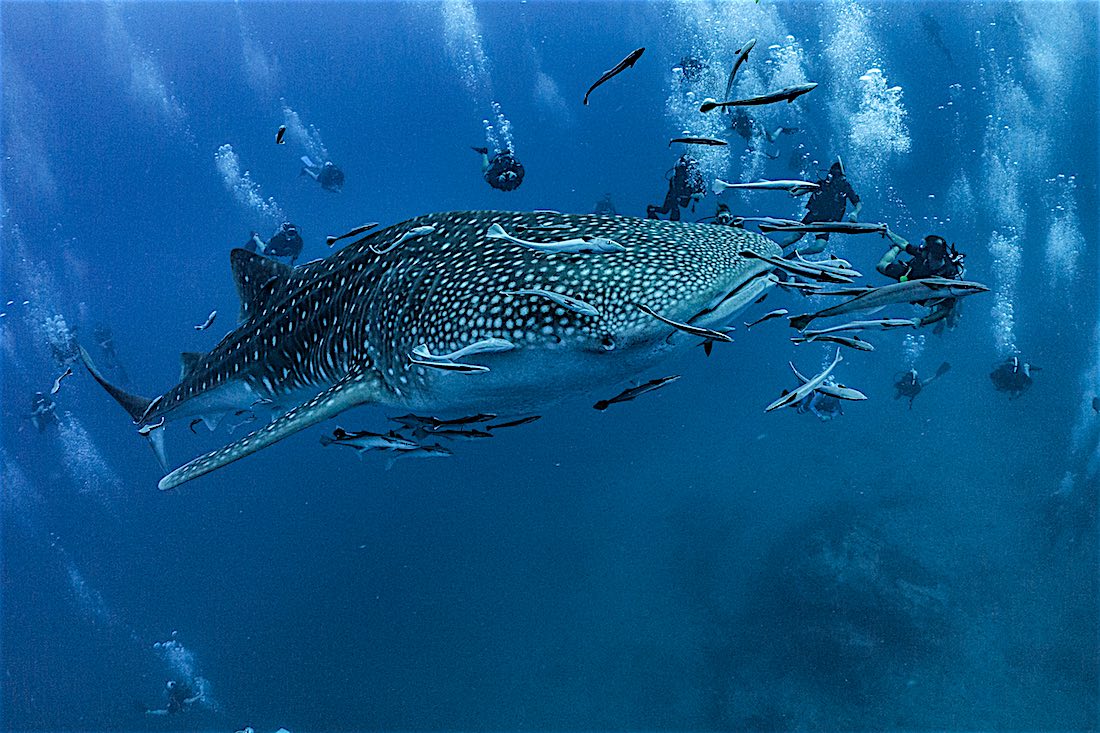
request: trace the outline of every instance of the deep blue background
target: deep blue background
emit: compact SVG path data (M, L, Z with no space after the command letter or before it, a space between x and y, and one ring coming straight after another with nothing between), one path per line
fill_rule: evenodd
M686 378L636 403L597 414L586 393L488 444L460 444L453 459L397 463L320 448L316 428L170 495L156 492L157 466L121 411L82 372L65 383L57 402L90 437L33 432L25 415L30 393L47 388L58 371L36 330L42 315L62 314L84 334L106 321L139 393L158 394L175 382L179 352L212 348L237 311L227 252L264 224L226 192L213 156L224 142L306 235L304 260L327 255L323 237L371 220L389 224L426 211L488 208L586 210L607 190L625 215L662 198L678 125L665 114L672 68L691 44L675 4L477 3L495 97L509 117L528 178L517 192L502 195L483 184L470 145L482 145L485 108L470 97L445 49L441 9L435 4L3 4L4 183L3 318L3 724L6 729L256 729L707 728L1096 728L1098 692L1094 426L1088 405L1096 379L1096 5L1076 5L1080 57L1050 57L1070 83L1068 99L1049 99L1026 72L1027 54L1065 34L1053 25L1036 35L1012 4L874 4L866 28L883 50L877 62L903 90L912 150L889 161L879 180L853 180L865 199L864 220L885 221L915 239L933 220L967 253L970 277L998 282L989 242L987 116L998 108L993 69L1019 84L1036 105L1029 133L1054 138L1046 162L1017 181L1028 213L1015 309L1017 346L1043 370L1030 394L1010 403L985 376L998 356L989 296L974 298L956 331L929 341L916 365L927 376L944 360L954 368L908 409L892 398L891 376L908 365L896 334L878 335L875 354L847 354L841 378L871 396L835 422L761 411L789 383L788 358L812 371L822 352L791 346L778 323L751 330L707 360L695 349L662 369ZM882 539L882 582L892 589L918 565L943 593L946 622L908 645L847 638L801 565L804 542L857 529ZM805 50L807 75L823 85L801 103L801 140L826 162L843 136L828 105L840 85L821 55L835 30L824 5L762 1L761 17L780 20ZM151 648L177 630L218 706L163 721L135 714L132 701L159 702L164 679L180 674ZM1073 174L1083 243L1078 277L1051 287L1044 264L1052 191L1045 177ZM327 194L298 175L300 148L273 145L283 99L317 130L348 178L342 195ZM947 188L961 169L976 187L973 215L942 225ZM602 70L640 44L648 48L638 66L579 105L585 89ZM168 444L177 463L230 439L225 432L195 437L176 425ZM242 38L278 61L270 88L248 85ZM135 70L151 68L183 112L175 123L160 110L165 96L134 91ZM733 201L744 214L791 214L789 199L768 194ZM840 250L867 273L880 255L880 240L851 238ZM539 105L533 91L538 70L557 82L566 110ZM938 18L955 63L950 65L921 30L922 13ZM870 629L890 627L896 610L880 597L861 608ZM379 429L383 413L368 408L340 418L342 426ZM968 90L955 117L941 109L954 82ZM802 308L801 298L775 293L762 308ZM222 314L210 332L193 331L213 307ZM785 153L766 173L792 178ZM761 37L752 64L783 38ZM730 45L759 31L736 27ZM692 218L713 212L711 195Z

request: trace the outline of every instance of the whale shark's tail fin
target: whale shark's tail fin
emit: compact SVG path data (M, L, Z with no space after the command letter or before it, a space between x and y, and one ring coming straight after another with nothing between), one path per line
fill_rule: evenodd
M85 366L96 382L100 384L108 394L126 410L135 424L140 424L154 407L159 403L160 398L152 399L129 393L110 383L102 374L95 365L87 351L82 347L78 347L81 359ZM163 424L151 430L139 430L140 434L147 439L162 468L166 471L168 464L165 446Z
M78 347L82 362L96 382L100 384L108 394L126 410L135 423L139 423L145 415L155 400L131 394L111 384L102 374L95 365L87 351L82 347Z
M328 389L307 402L289 411L262 428L224 447L193 460L174 470L162 478L158 485L161 490L168 490L243 458L306 428L317 424L355 406L378 400L382 383L380 377L374 373L356 369L348 374Z

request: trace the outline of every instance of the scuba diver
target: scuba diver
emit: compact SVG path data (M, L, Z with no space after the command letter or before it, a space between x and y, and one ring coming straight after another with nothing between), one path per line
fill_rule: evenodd
M683 57L678 65L672 69L675 72L679 72L682 81L691 82L697 81L700 78L707 67L706 63L696 57L688 55Z
M244 247L247 251L259 253L272 258L289 257L289 264L293 265L305 245L297 225L285 221L266 243L254 231Z
M862 207L861 200L846 177L842 162L838 156L824 178L817 181L819 188L811 194L806 204L807 212L802 219L802 223L827 222L842 222L849 202L853 207L852 213L847 217L850 222L856 222ZM829 232L815 234L815 242L811 245L798 250L799 254L806 255L817 254L823 251L829 238ZM794 244L805 235L801 232L792 232L773 238L784 249Z
M41 392L36 392L32 399L32 405L29 417L32 423L40 433L45 431L49 425L58 424L58 419L56 413L56 404L47 396Z
M607 216L617 216L617 212L613 202L612 201L610 193L605 193L603 197L596 202L593 212L594 215Z
M487 147L473 147L472 149L481 155L483 177L490 186L501 191L512 191L519 187L525 176L525 169L511 150L506 149L496 153L491 160L488 155L489 151Z
M117 376L117 383L128 384L130 380L126 371L118 357L113 341L113 335L110 327L105 324L97 324L93 330L93 337L99 350L98 354L97 363L105 369L114 372Z
M709 223L720 226L727 226L744 229L744 220L740 217L735 217L729 207L726 203L718 202L715 214L698 220L697 223Z
M203 697L201 692L195 693L187 683L169 679L166 684L167 704L165 708L152 709L143 707L145 713L149 715L165 716L187 711L188 707Z
M781 134L795 134L800 132L800 128L778 127L773 131L765 129L751 117L743 107L737 107L730 115L730 129L744 139L749 144L757 134L761 134L768 143L775 143ZM764 150L764 155L768 158L774 160L780 158L778 154L773 155ZM751 145L746 148L750 151L754 151Z
M797 405L796 410L799 414L809 412L822 421L829 421L843 415L841 400L834 396L814 391L801 400ZM833 380L828 380L826 384L835 384Z
M907 398L909 402L909 409L911 410L915 398L920 394L924 387L930 384L946 374L950 369L949 362L943 362L937 370L934 376L926 380L921 380L916 369L912 369L895 376L894 387L896 391L894 399Z
M1031 387L1033 382L1032 372L1041 371L1040 368L1023 361L1017 356L1011 356L996 366L990 374L990 378L998 392L1008 392L1010 400L1017 398Z
M882 274L900 282L935 277L950 279L961 279L964 274L964 263L965 255L958 252L953 244L949 245L944 238L938 235L927 235L920 246L915 246L887 228L886 236L892 241L892 245L876 265L876 269ZM957 298L946 298L930 303L933 309L929 315L919 319L918 326L924 326L947 319L946 325L952 328L957 324L959 310ZM906 263L897 259L903 250L911 257ZM940 324L934 333L940 333L944 324Z
M667 214L670 221L680 221L680 208L685 208L704 196L706 192L706 184L698 161L689 154L681 155L671 173L668 190L662 207L647 205L647 219L657 219L659 214Z
M321 164L314 163L309 156L302 156L301 160L304 166L301 170L300 175L308 175L320 184L324 190L332 192L340 192L344 183L344 173L329 160Z

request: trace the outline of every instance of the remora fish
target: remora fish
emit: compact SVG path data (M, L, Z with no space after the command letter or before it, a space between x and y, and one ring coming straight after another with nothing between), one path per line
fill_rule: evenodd
M870 343L856 336L848 337L833 335L824 335L811 339L804 337L793 337L790 339L792 343L799 344L813 342L824 342L833 343L866 352L874 351L874 346Z
M338 426L333 432L332 436L322 435L320 441L323 446L336 445L341 445L353 448L358 452L361 458L364 451L387 451L414 450L418 448L419 444L394 434L380 434L367 431L348 432Z
M763 180L745 183L730 183L720 179L715 179L713 186L714 195L719 195L728 189L786 191L792 196L800 196L818 190L820 185L812 182L796 180Z
M422 416L411 414L388 418L391 422L397 422L406 428L413 429L427 426L434 427L465 425L489 421L496 418L496 414L485 413L450 419L443 419L433 416Z
M729 99L736 74L742 64L747 60L749 55L756 43L756 39L753 38L736 51L737 56L727 82L727 86L725 94L725 99Z
M372 245L372 251L377 254L386 254L398 246L412 239L421 237L435 232L435 227L431 226L419 226L405 232L398 238L389 245L384 248L378 248Z
M208 317L203 324L194 326L195 331L202 331L207 329L211 327L214 322L217 315L217 310L212 310Z
M647 304L671 319L701 326L721 326L771 288L768 263L738 254L748 250L770 257L780 254L779 246L760 234L730 227L618 217L520 212L465 211L429 214L370 233L320 261L294 268L239 248L231 253L232 270L242 302L242 322L207 354L185 357L180 382L153 399L136 396L109 384L85 352L81 356L95 378L140 426L166 417L167 423L235 411L263 397L292 408L244 437L188 463L161 479L160 488L170 489L222 467L354 407L365 404L425 414L530 413L575 394L630 379L694 344L669 337L669 327L636 309L632 293L645 293ZM545 256L522 247L484 247L485 233L492 226L566 226L627 245L616 257ZM443 353L460 349L472 339L500 338L517 344L500 367L475 379L461 379L408 363L408 353L425 342ZM499 299L490 304L488 295L515 283L538 282L553 276L556 290L588 293L601 319L531 308L529 303ZM383 258L370 250L418 226L434 226L435 235L406 243ZM151 439L171 431L170 427L152 432Z
M489 431L519 426L531 423L541 419L541 415L533 415L497 424L493 424L486 426Z
M800 331L805 329L813 320L869 310L875 310L890 305L904 303L919 303L928 300L962 297L988 291L989 287L976 282L938 278L927 278L895 283L867 290L844 302L837 305L812 314L804 314L790 319L791 326Z
M638 308L643 312L652 317L676 329L692 335L712 341L719 341L729 343L733 340L728 334L711 329L691 325L669 319L660 315L647 306L638 303Z
M877 224L850 222L822 222L804 223L799 222L791 224L782 224L762 223L758 226L763 233L778 232L834 233L844 234L853 234L876 233L885 235L887 225L881 223Z
M700 106L700 112L706 113L716 108L724 108L736 106L754 106L765 105L783 101L791 103L797 98L815 89L819 84L810 82L805 84L795 85L762 95L738 100L719 102L708 99Z
M528 295L546 298L559 305L578 314L593 317L600 317L600 311L590 304L582 300L556 292L542 289L523 289L511 291L501 291L501 295L518 296Z
M749 251L744 254L750 258L761 259L776 268L792 274L820 281L836 283L850 283L854 281L850 277L828 267L822 267L804 260L802 262L764 255Z
M283 139L286 131L286 125L282 125L277 129L276 140L276 144L285 144Z
M679 379L681 375L673 375L655 379L638 386L627 389L615 396L607 400L600 400L594 404L594 409L602 411L607 409L610 405L625 402L631 401L644 394L658 389L670 383Z
M373 222L356 227L341 235L337 236L326 236L326 242L327 246L331 247L338 241L344 239L353 237L366 232L378 226L378 222Z
M482 373L490 371L489 367L481 365L461 363L450 361L439 361L420 359L410 355L409 362L413 365L447 371L470 374L475 373Z
M804 383L794 391L786 392L778 399L765 408L765 412L769 412L779 408L796 404L820 386L833 370L843 359L838 347L834 361L821 372ZM793 362L790 367L794 369Z
M884 331L899 328L918 328L918 321L910 319L876 319L878 320L856 321L819 330L806 330L802 334L809 342L820 336L850 331L880 330Z
M670 139L668 147L674 143L695 144L713 146L724 146L728 145L728 141L713 138L703 137L694 137L688 136Z
M426 344L420 344L411 351L413 355L427 361L443 361L454 362L469 356L485 353L495 353L506 352L516 348L514 343L505 339L497 338L488 338L479 340L460 349L444 354L432 354Z
M587 106L590 94L598 87L626 69L632 67L640 58L645 50L645 46L635 50L611 69L604 72L602 76L590 87L584 96L583 100L583 104Z
M781 308L772 311L764 315L750 323L745 323L746 328L750 328L761 323L771 319L781 317L787 315L789 311L786 309Z
M817 392L843 400L852 401L862 401L868 399L866 395L858 390L837 383L830 377L821 383L816 389ZM794 367L793 363L789 362L790 367L798 380L805 385L809 380L804 376Z
M536 251L551 253L580 254L595 254L619 252L625 251L625 247L610 239L603 237L581 237L546 243L539 243L521 239L508 234L499 223L493 223L485 235L489 239L503 240Z
M73 373L72 368L68 367L64 372L55 379L50 392L51 395L57 394L60 389L62 380L72 375Z

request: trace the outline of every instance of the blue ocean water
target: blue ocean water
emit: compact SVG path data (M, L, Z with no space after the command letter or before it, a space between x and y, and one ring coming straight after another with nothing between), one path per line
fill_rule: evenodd
M1100 723L1096 501L1100 468L1100 302L1097 297L1097 4L1089 2L888 2L482 3L2 3L0 13L3 125L0 362L2 370L2 717L4 730L353 730L376 729L1096 730ZM427 212L487 209L587 213L608 192L620 215L638 217L663 200L682 134L725 137L729 146L692 147L708 180L819 179L838 155L863 203L861 221L884 222L911 242L937 232L966 254L966 276L992 288L963 302L955 329L869 333L875 352L845 351L838 380L867 394L834 420L764 407L796 383L786 362L817 374L833 351L790 342L785 323L742 324L781 306L796 314L821 305L777 290L735 320L734 343L685 349L634 380L683 375L661 390L598 413L590 405L631 385L578 386L537 421L484 440L454 442L446 459L394 461L317 444L334 427L383 431L393 410L361 407L169 493L157 491L160 468L124 413L71 358L75 338L103 363L108 328L116 357L108 376L137 394L158 395L177 382L180 351L209 351L232 327L238 304L228 252L293 220L306 240L299 263L332 254L324 239L371 220L387 226ZM813 80L820 86L793 103L754 108L749 140L728 130L728 116L697 112L705 97L721 98L739 46L758 39L733 88L742 97ZM240 437L254 426L232 414L215 433L176 422L165 431L172 466ZM521 187L507 194L488 187L471 146L512 147L527 171ZM722 194L736 215L800 218L805 200L774 191ZM833 235L828 251L848 259L872 284L886 243L877 236ZM988 373L1012 355L1037 366L1032 387L1016 400L995 390ZM341 193L329 193L300 172L302 155L335 161L347 175ZM54 396L57 420L40 432L29 418L32 400L72 364ZM893 384L909 368L928 378L945 361L952 367L908 405ZM180 713L161 716L167 680L182 681L202 696ZM638 64L580 100L602 71L643 45ZM713 216L717 198L709 190L683 220ZM685 57L702 62L698 76L683 73ZM216 309L212 328L194 330Z

